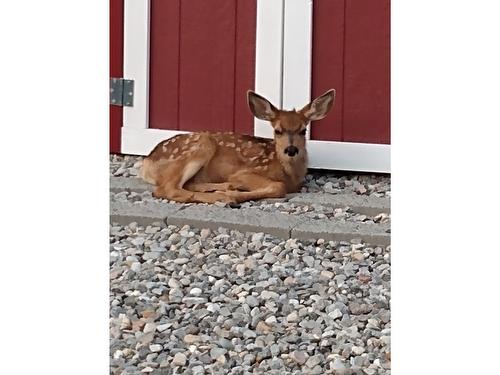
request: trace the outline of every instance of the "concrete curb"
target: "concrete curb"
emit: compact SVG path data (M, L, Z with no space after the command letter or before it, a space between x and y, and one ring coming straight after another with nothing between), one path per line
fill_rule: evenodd
M350 207L354 212L370 216L375 216L380 213L390 213L390 199L371 196L365 196L350 194L344 194L334 195L322 193L300 193L289 199L289 202L308 205L317 204L335 207Z
M278 212L266 212L255 208L239 209L235 209L212 206L191 206L176 212L166 218L166 224L181 226L186 224L200 228L204 228L217 229L221 227L238 230L244 232L265 232L281 238L290 239L291 230L304 221L297 217Z
M247 232L265 232L284 239L294 238L303 239L315 239L322 238L326 240L347 241L358 237L369 244L387 246L390 242L389 225L385 224L352 223L348 222L335 222L326 219L318 220L311 220L277 212L266 212L255 208L241 209L234 209L215 206L187 206L180 204L171 204L159 202L149 202L137 204L131 202L111 201L110 222L125 225L134 221L141 225L146 226L156 222L164 222L168 225L174 225L179 226L188 225L199 228L217 229L221 227Z
M160 202L143 202L140 204L136 204L127 201L123 202L117 201L112 201L110 208L110 223L117 223L121 225L126 225L132 222L137 222L139 225L146 226L156 222L164 222L165 217L168 217L180 209L180 205L165 204Z
M349 241L355 238L360 238L364 241L371 244L386 246L390 244L390 225L386 224L357 223L347 222L333 222L329 220L309 220L298 225L291 230L291 237L304 240L322 238L328 241L332 240L337 241Z
M110 190L113 192L117 192L124 191L128 190L138 192L149 191L153 191L153 185L147 183L140 178L122 177L110 177Z

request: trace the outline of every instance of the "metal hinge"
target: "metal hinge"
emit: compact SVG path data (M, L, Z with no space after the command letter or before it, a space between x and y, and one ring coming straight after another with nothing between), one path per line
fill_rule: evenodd
M134 81L132 80L121 78L110 78L110 104L120 106L133 106L134 88Z

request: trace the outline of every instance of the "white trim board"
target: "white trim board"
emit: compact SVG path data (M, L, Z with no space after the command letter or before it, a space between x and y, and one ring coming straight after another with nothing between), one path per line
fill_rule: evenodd
M358 171L390 173L390 145L357 143L326 141L316 141L312 140L307 142L307 146L309 157L309 168L316 168L338 170ZM122 127L122 152L126 154L139 155L148 155L157 144L164 140L179 134L188 133L183 131L179 131L156 129L140 129L128 128Z
M158 143L179 134L189 133L184 131L156 129L139 129L122 127L121 138L122 136L122 153L136 155L148 155Z
M144 129L148 128L149 113L149 48L150 12L150 0L125 0L124 5L124 78L134 80L134 103L132 107L123 107L123 127L140 129Z
M282 101L283 31L283 20L284 0L257 0L256 41L255 80L255 91L269 100L277 107L281 109ZM266 121L254 119L254 135L269 138L273 138L273 130Z
M312 39L312 4L311 0L286 0L284 9L283 64L283 109L291 110L293 108L300 109L310 101L311 79Z
M283 90L282 97L283 109L291 110L292 108L299 109L311 101L311 81L312 47L312 13L313 9L311 0L286 0L284 10L283 61ZM308 126L306 130L306 139L310 139L310 127Z
M390 154L391 146L386 144L353 143L349 142L326 141L308 140L307 147L309 158L309 168L315 168L341 170L351 171L368 172L390 173Z

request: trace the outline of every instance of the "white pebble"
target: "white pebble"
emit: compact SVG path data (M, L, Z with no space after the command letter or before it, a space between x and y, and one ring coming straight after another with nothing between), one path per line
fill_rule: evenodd
M153 344L149 346L150 351L153 352L158 352L162 350L163 349L162 345L158 344Z
M154 332L156 329L156 324L154 323L146 323L143 330L144 333Z
M190 294L196 296L200 296L202 294L202 290L199 288L195 287L190 290Z

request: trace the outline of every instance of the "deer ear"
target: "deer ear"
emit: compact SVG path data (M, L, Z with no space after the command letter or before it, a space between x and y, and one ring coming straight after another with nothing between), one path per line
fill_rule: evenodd
M301 113L310 121L319 120L324 118L327 114L331 108L334 102L335 98L335 89L330 89L325 93L312 101L299 111Z
M277 117L278 111L268 100L261 96L250 90L247 92L248 104L251 111L256 118L263 120L270 121Z

